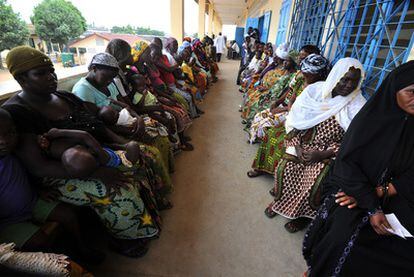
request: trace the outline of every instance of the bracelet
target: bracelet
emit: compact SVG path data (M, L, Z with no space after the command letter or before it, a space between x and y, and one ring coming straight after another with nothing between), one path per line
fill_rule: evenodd
M380 208L382 207L378 207L373 210L369 211L368 210L368 215L371 216L372 216L379 213L383 213L382 209Z
M104 147L103 149L106 151L109 156L109 159L106 165L108 167L118 167L121 163L122 162L120 157L111 149Z

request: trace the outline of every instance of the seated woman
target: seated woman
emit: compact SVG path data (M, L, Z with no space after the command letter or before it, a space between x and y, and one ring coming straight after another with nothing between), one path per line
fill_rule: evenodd
M244 69L241 73L240 76L240 80L241 85L240 86L239 91L244 93L245 91L249 89L251 84L255 84L254 83L252 78L256 75L259 75L261 71L265 68L267 64L265 60L264 62L265 56L263 55L264 51L264 48L262 44L258 43L256 43L254 49L255 50L251 52L252 57L253 56Z
M192 49L191 43L184 41L182 45L180 46L178 50L178 54L180 54L184 51L188 52L190 56L191 66L193 70L197 86L200 90L206 90L212 80L211 79L211 74L202 66L197 57L194 53Z
M275 185L271 193L275 200L265 209L265 213L269 218L280 214L292 220L284 225L287 231L293 233L303 229L316 214L316 210L320 204L320 185L328 170L331 162L337 152L345 132L354 116L366 102L361 93L360 87L364 76L364 71L361 63L353 58L343 58L336 63L325 82L318 82L308 86L296 100L286 120L286 130L287 134L285 140L286 150L275 171Z
M270 107L273 102L278 99L284 94L287 87L290 82L294 76L296 71L296 54L293 50L287 59L284 60L282 68L283 72L277 79L270 80L274 82L268 90L265 86L259 86L254 92L250 94L244 107L242 113L242 118L244 118L244 122L246 125L244 130L248 132L255 115L259 112L264 110ZM269 81L269 77L267 77L267 85L272 84ZM275 71L278 72L277 68ZM270 70L266 75L269 74Z
M254 162L253 160L252 169L246 173L250 177L256 177L265 173L270 174L274 174L275 169L285 150L283 145L286 134L284 124L280 124L280 126L276 127L279 121L285 121L285 118L278 116L280 112L279 104L281 101L285 108L289 111L295 100L302 92L306 86L321 80L325 80L326 76L325 72L329 71L329 64L324 64L325 59L313 59L313 62L309 64L314 70L309 68L306 80L300 69L289 84L288 91L272 105L270 109L258 114L250 129L255 133L251 134L251 139L255 139L254 136L257 135L261 141ZM313 53L319 53L319 49L315 46L311 45L306 45L299 51L299 65L309 55Z
M167 58L162 54L162 48L155 44L150 45L151 52L151 56L153 64L155 65L161 74L159 75L168 88L170 90L182 96L186 100L189 107L190 115L193 118L199 117L198 110L194 100L191 93L189 93L177 87L176 81L174 76L171 72L175 70L176 67L172 67L169 63Z
M153 93L163 105L164 109L173 114L176 119L177 125L177 130L181 144L181 149L187 151L191 151L194 149L190 142L191 138L184 135L185 130L188 129L192 122L189 116L189 106L186 100L181 95L170 90L168 88L162 79L159 70L153 62L151 56L151 50L146 42L140 41L133 46L132 51L134 65L140 73L148 79L148 86L151 86Z
M181 79L185 82L181 83L184 88L186 88L192 93L196 100L200 101L204 98L201 92L202 89L199 89L198 86L195 76L196 75L192 67L193 63L190 62L191 57L190 53L186 50L183 50L182 52L178 54L177 58L177 62L180 66L182 72L181 73Z
M218 81L217 80L216 74L218 69L217 63L208 57L206 50L206 46L203 42L198 39L195 39L192 44L192 48L193 52L202 66L211 73L213 83L214 82Z
M159 218L149 186L154 187L163 186L158 175L147 175L149 171L144 165L140 170L140 180L129 179L118 170L100 166L88 179L72 179L60 162L48 157L41 148L38 141L38 136L48 132L51 128L82 130L88 132L101 143L115 144L124 144L130 141L117 135L108 129L97 117L96 113L98 108L91 103L84 102L71 93L56 91L57 85L57 78L51 61L45 54L30 47L23 46L12 49L9 53L6 60L10 72L22 87L22 91L7 101L3 106L11 115L15 123L20 137L20 141L15 153L34 177L43 178L43 186L57 189L60 193L59 199L64 202L80 206L89 206L94 209L112 236L112 247L123 255L138 257L144 255L147 250L147 239L157 237L159 233Z
M144 76L138 73L138 71L135 67L131 67L129 72L127 75L127 83L130 88L130 92L128 95L132 104L132 107L137 113L142 114L144 113L149 116L144 116L144 121L151 119L155 120L154 124L160 123L168 129L168 135L170 140L174 145L178 144L177 127L176 120L173 115L165 110L160 103L155 95L147 88L146 84L146 80ZM148 127L148 124L146 124L146 129L149 128L147 133L151 133L155 132L161 134L162 128L156 127Z
M291 71L293 71L296 64L293 59L290 55L287 48L282 49L279 47L276 51L276 55L270 65L264 69L260 76L259 81L255 83L253 87L246 92L243 98L244 98L241 117L244 119L243 124L247 123L246 119L250 116L250 107L256 103L261 96L269 93L271 88L274 86L281 77L287 75L291 75ZM289 68L287 71L284 67L284 61L291 61L286 64ZM277 89L278 93L282 93L283 92ZM292 55L295 52L291 52Z
M75 255L84 262L93 263L100 263L103 259L105 254L93 251L86 247L86 243L82 238L78 220L76 215L69 205L52 200L57 191L37 191L36 186L32 184L24 167L14 153L19 142L19 138L13 121L10 115L7 111L0 109L0 181L0 243L8 243L12 242L17 248L27 251L51 251L54 242L54 238L49 236L42 228L42 224L53 221L60 223L69 234L75 238Z
M124 102L129 105L131 105L131 103L127 96L129 92L127 81L126 82L127 67L133 63L131 52L131 47L127 41L120 39L112 39L108 44L105 52L113 56L117 60L119 68L120 69L117 76L114 78L113 82L117 89L119 93L118 97Z
M157 173L162 176L166 186L173 186L169 176L169 172L173 167L173 161L172 150L168 138L164 136L152 136L145 133L145 123L143 119L133 112L131 108L125 103L120 102L118 98L119 94L117 87L113 82L113 78L117 75L119 70L117 61L114 57L107 53L99 53L93 57L89 66L89 71L86 77L81 78L73 87L72 92L84 101L94 104L99 107L109 106L119 111L125 106L133 116L139 120L132 127L124 127L110 126L112 130L126 137L150 144L155 145L153 146L142 144L141 148L145 149L149 156L154 156L153 166ZM141 124L142 128L138 128Z
M413 206L414 200L413 194L414 126L413 94L414 88L414 62L410 61L394 69L386 78L377 91L353 120L345 136L334 164L327 177L324 202L305 236L303 247L303 253L309 268L308 276L412 276L414 271L414 258L412 254L414 247L414 241L411 237L405 239L392 234L399 231L392 227L388 218L393 214L409 233L414 234Z
M263 138L267 128L276 128L284 124L288 111L293 104L297 96L301 93L302 87L316 82L325 80L327 76L329 66L329 61L319 55L311 54L301 62L300 76L303 76L305 82L302 81L302 77L298 77L299 73L295 73L290 80L288 85L284 82L279 86L281 91L286 90L281 85L287 85L287 92L282 95L268 108L270 101L258 101L262 109L267 108L255 115L249 130L250 138L250 143L254 142L258 138ZM282 79L281 77L278 83L279 84ZM266 95L265 98L269 99Z

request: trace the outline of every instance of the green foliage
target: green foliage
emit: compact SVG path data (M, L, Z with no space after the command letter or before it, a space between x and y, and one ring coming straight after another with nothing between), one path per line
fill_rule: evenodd
M14 12L10 5L7 4L6 0L0 0L0 52L6 49L10 49L16 46L23 45L26 43L29 36L29 31L27 27L25 22L20 18L19 14L14 13Z
M69 40L77 37L83 33L86 29L86 21L80 12L71 2L64 0L45 0L35 7L32 18L31 19L35 27L37 34L43 39L62 44L66 44Z
M146 35L163 36L166 34L162 31L150 29L149 27L145 28L146 27L136 27L129 25L125 26L113 26L113 28L111 30L112 33L132 34L142 35Z

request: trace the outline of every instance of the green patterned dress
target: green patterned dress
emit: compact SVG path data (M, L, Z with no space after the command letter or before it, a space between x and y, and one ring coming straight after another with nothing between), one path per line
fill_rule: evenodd
M161 220L157 210L155 196L152 191L152 188L157 181L153 172L145 165L145 161L138 162L133 165L127 160L123 151L116 151L121 158L122 164L118 167L130 180L128 189L121 188L119 192L112 190L108 191L106 187L101 181L94 179L81 180L79 179L55 179L45 178L43 182L44 186L53 187L59 190L61 194L60 200L64 202L78 206L87 206L92 208L96 213L110 234L114 237L120 239L131 239L150 238L155 236L160 232Z
M277 127L269 128L265 129L265 136L263 137L258 150L255 158L252 165L252 168L257 171L264 172L270 174L274 174L275 169L283 154L285 149L284 144L285 134L286 136L284 124ZM291 81L289 85L290 91L288 95L285 100L288 104L293 95L299 96L303 90L305 84L303 75L297 72L294 77Z
M257 99L257 101L251 101L251 102L246 113L245 119L247 122L245 129L248 133L252 122L256 114L260 112L269 108L273 102L280 98L292 79L294 75L292 72L291 74L287 74L280 77L273 85L270 90L266 91L266 93L262 93Z

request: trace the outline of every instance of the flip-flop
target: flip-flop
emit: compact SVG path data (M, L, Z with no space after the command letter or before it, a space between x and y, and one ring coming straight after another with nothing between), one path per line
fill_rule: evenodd
M253 178L263 175L263 173L259 171L253 170L251 170L247 172L247 176L250 178Z
M141 242L143 243L136 243L138 244L133 243L131 247L126 248L122 248L118 245L116 245L113 241L110 245L110 249L118 253L127 257L134 258L139 258L145 256L145 255L148 251L147 243Z
M157 201L157 207L159 211L171 209L173 206L173 204L167 199L162 199L164 200Z
M269 193L272 197L276 197L276 196L274 188L273 187L270 191L269 189Z
M193 151L194 149L193 145L187 142L183 142L185 143L182 143L181 148L182 151Z
M277 216L278 214L272 210L270 206L266 208L264 212L265 215L269 218L273 218Z
M310 223L311 219L307 218L299 217L301 218L297 218L290 221L284 225L285 229L290 233L295 233L302 230L306 228L306 226Z

